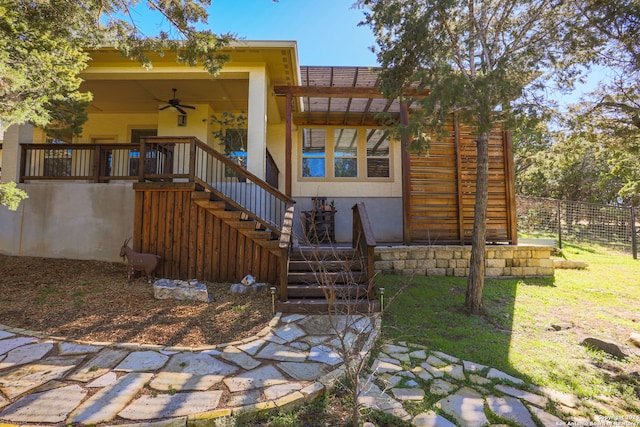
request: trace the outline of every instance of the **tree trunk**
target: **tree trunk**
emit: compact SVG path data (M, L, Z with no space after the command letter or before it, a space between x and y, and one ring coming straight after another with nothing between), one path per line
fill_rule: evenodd
M472 239L472 247L470 265L465 302L465 306L469 312L475 314L482 308L482 299L484 283L485 269L485 251L488 196L488 151L489 131L484 131L478 135L477 144L477 163L476 192L474 214L474 225Z

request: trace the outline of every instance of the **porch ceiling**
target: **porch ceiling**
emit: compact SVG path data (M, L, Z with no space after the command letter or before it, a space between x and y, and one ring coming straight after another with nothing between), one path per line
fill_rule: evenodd
M175 54L168 52L162 57L152 54L153 69L145 69L136 62L123 57L118 51L108 48L92 51L90 66L80 74L84 81L81 88L92 93L94 98L89 109L89 113L145 113L156 112L165 102L173 97L172 87L177 89L176 97L184 104L207 104L215 111L227 111L248 110L249 86L249 68L265 66L272 85L299 85L296 43L291 41L237 41L226 50L231 58L218 76L213 77L200 67L193 67L177 64ZM268 108L278 108L274 117L284 116L286 109L284 99L274 99Z
M152 80L123 80L114 85L114 80L87 80L81 85L82 90L90 91L93 95L93 100L88 110L91 113L144 113L155 112L173 97L172 87L177 89L176 97L184 104L191 105L196 104L200 105L204 104L208 105L215 111L228 111L247 110L248 102L248 81L239 79L156 79Z

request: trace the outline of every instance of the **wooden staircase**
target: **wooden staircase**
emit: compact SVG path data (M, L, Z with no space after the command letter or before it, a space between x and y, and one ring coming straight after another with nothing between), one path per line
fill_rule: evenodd
M262 224L250 218L242 212L237 210L233 210L225 201L211 200L211 193L203 191L197 191L192 193L191 197L193 202L224 222L228 226L236 230L244 236L263 248L273 251L275 255L279 256L279 241L275 237L271 231L265 230Z
M364 262L359 251L353 248L330 246L310 246L292 249L290 254L287 281L286 300L282 298L276 305L276 311L296 313L348 314L377 312L381 310L379 303L375 298L373 283L369 281Z

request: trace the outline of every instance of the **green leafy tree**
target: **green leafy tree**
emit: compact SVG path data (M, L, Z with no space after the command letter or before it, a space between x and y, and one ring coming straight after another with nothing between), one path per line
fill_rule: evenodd
M7 183L0 183L0 205L6 206L10 210L15 211L19 205L22 200L28 198L27 194L24 190L17 188L15 182L9 182Z
M199 30L198 25L206 24L208 0L149 0L143 4L137 0L46 0L42 1L20 0L5 0L0 3L0 120L4 126L29 122L39 126L51 125L53 130L79 133L86 118L85 108L92 96L79 90L81 79L77 76L87 65L89 58L85 49L115 47L128 57L140 61L145 67L150 67L149 53L176 52L178 62L191 65L200 64L214 75L219 71L228 57L221 51L233 38L232 34L217 35L208 30ZM143 33L135 19L138 13L152 14L168 28L156 35L147 36Z
M418 118L423 126L434 129L441 129L447 117L454 112L462 121L475 125L477 133L477 162L475 214L472 242L472 253L465 305L470 312L475 313L481 309L484 281L488 186L488 143L490 131L498 125L508 122L514 110L514 100L521 98L526 87L535 77L553 72L559 80L570 81L577 71L566 62L578 56L565 57L567 51L580 51L584 38L573 36L572 29L584 22L572 3L561 0L488 0L480 2L472 0L360 0L359 4L365 7L365 23L371 26L376 37L376 48L378 59L382 67L380 88L387 97L400 97L419 107L421 114L412 116ZM429 96L422 99L407 99L405 93L417 84L419 89L428 88ZM544 84L544 78L539 78L537 84Z

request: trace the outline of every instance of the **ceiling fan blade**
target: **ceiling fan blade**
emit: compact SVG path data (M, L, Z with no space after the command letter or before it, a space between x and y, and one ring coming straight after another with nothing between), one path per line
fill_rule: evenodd
M182 115L186 115L186 111L181 108L179 107L181 106L175 105L175 107Z
M170 107L170 105L165 105L167 106L161 107L160 106L159 111L165 110L166 109Z
M195 106L180 104L179 103L180 107L184 108L193 109L195 110L196 108Z

